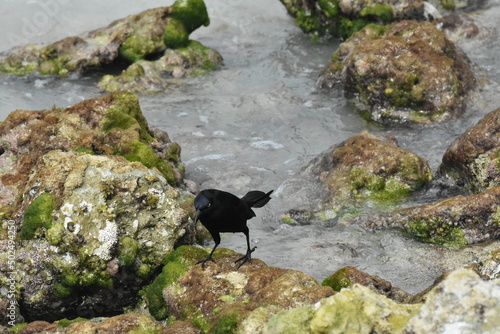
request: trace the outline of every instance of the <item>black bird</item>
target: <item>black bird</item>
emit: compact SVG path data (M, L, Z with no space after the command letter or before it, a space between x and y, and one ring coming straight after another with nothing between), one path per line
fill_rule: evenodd
M251 191L241 198L241 199L230 193L214 189L207 189L200 192L196 197L194 201L196 212L194 223L200 220L210 233L215 243L214 247L209 255L206 259L198 261L196 264L202 263L202 269L207 261L216 262L212 257L215 250L221 241L220 232L242 232L245 234L247 243L247 252L244 256L235 261L235 263L242 261L237 268L238 269L246 262L251 262L251 254L257 247L250 249L249 231L246 221L256 216L251 207L258 208L262 207L269 202L272 190L267 193L260 191Z

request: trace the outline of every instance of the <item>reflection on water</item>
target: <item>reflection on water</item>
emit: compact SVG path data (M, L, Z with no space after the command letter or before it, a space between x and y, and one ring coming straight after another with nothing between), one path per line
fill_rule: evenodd
M479 93L462 118L438 125L411 128L389 127L366 123L340 93L319 91L314 87L319 74L328 61L339 42L312 44L294 24L279 1L205 0L212 24L193 33L192 38L220 52L224 58L224 65L208 76L187 79L186 84L160 95L143 95L140 99L143 112L150 123L168 132L171 138L182 146L182 158L186 165L187 177L199 183L202 188L216 187L241 195L252 189L267 191L278 188L286 179L294 175L315 156L330 146L365 130L393 133L402 147L425 157L435 172L445 150L452 140L488 112L500 106L496 80L500 80L499 60L500 42L496 35L477 41L460 42L461 46L484 74L490 75L494 82ZM286 195L277 191L272 200L264 209L256 209L257 217L249 222L252 243L259 247L253 255L270 265L301 270L321 280L343 266L351 265L371 274L375 274L410 292L417 292L428 286L443 269L428 258L442 257L445 252L434 246L421 244L403 237L395 231L371 232L353 226L345 227L328 221L314 226L290 226L281 223L279 216L288 205ZM36 16L46 16L47 22L38 21L40 30L22 37L29 43L54 41L63 37L106 25L115 19L152 7L165 5L165 1L72 1L53 9L56 15L42 9L42 1L15 1L1 0L1 29L7 33L0 37L1 52L8 49L14 33L21 35L26 24ZM65 79L0 77L0 118L4 119L9 112L16 109L40 109L69 106L84 99L104 95L95 88L98 75L93 73L90 77ZM474 16L479 21L500 26L500 21L494 19L500 12L499 2L491 1L491 8ZM244 234L226 234L220 245L241 252L245 250ZM430 200L441 194L432 189L419 200Z

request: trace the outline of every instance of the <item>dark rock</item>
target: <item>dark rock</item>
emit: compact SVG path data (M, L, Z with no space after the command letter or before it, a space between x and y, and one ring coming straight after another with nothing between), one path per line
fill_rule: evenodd
M494 240L500 237L500 210L498 204L500 200L500 186L475 195L465 196L458 196L419 206L396 210L390 213L352 219L351 221L372 228L399 228L412 237L423 242L437 243L447 246L461 246Z
M473 193L483 191L500 185L500 161L499 157L500 147L500 108L491 112L480 120L478 123L466 131L451 144L443 156L442 161L437 174L445 178L455 186Z
M371 23L383 23L385 24L406 19L424 20L424 1L418 0L388 0L373 2L374 1L358 0L280 0L284 5L291 16L295 18L295 23L305 32L317 35L331 35L345 38L367 25Z
M353 35L343 43L332 57L333 61L324 72L320 80L320 85L324 88L332 88L340 83L343 87L346 96L354 100L362 111L366 111L370 119L380 122L411 122L428 124L440 122L461 114L464 109L468 95L477 84L468 58L430 22L403 21L389 26L370 25Z

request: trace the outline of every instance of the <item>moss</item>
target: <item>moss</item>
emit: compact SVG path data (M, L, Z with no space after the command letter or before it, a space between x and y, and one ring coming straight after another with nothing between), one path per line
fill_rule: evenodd
M55 198L52 194L48 193L43 193L33 200L26 210L21 228L20 237L22 240L26 240L33 239L37 230L42 227L49 229L52 224L52 214L54 209L55 203Z
M173 18L182 22L188 33L189 34L198 28L202 26L209 26L210 21L205 4L203 0L177 0L172 6L171 14Z
M132 162L134 161L142 163L145 166L149 168L156 167L163 175L166 179L171 185L175 185L175 177L174 168L169 164L157 156L151 147L147 144L140 141L134 141L127 143L123 144L117 153Z
M465 237L465 233L462 229L455 227L451 227L445 219L440 217L434 217L430 218L416 218L407 224L407 233L421 242L438 244L449 247L461 247L467 245L468 241Z
M147 303L149 311L154 318L158 320L166 319L169 315L167 306L163 297L163 290L164 288L173 284L183 275L189 270L190 266L200 259L208 255L206 252L198 248L191 246L181 246L162 260L163 267L162 272L152 283L141 290L141 295L143 296Z
M297 12L297 15L295 19L295 23L305 32L313 32L317 31L320 27L319 26L319 18L315 13L309 12L305 10L301 10Z
M149 143L153 140L148 131L148 127L147 122L141 111L137 96L131 93L123 92L112 93L115 105L107 110L102 125L102 131L107 134L114 129L129 130L131 128L139 132L139 139Z
M220 317L213 328L213 333L216 334L228 334L235 333L237 329L238 325L239 318L238 314L234 313L230 314L226 314Z
M74 319L62 319L54 322L54 324L64 328L68 327L73 324L76 323L80 322L87 321L87 319L79 317L78 317Z
M151 265L145 263L141 263L136 270L136 275L140 278L144 279L148 279L150 276L152 270Z
M340 37L346 38L350 36L356 32L361 30L363 28L369 23L366 19L362 18L353 19L353 20L343 17L342 17L338 28L338 32L337 32Z
M189 41L189 44L184 48L178 49L179 54L185 58L189 64L193 67L199 67L202 69L198 71L191 71L191 75L195 75L202 74L214 68L220 61L219 57L213 57L213 50L196 41Z
M119 48L119 52L122 57L131 63L144 59L149 55L155 53L158 49L159 43L153 40L149 36L138 33L131 36L125 40Z
M119 240L118 247L118 254L117 258L122 266L131 266L135 261L140 250L140 246L137 241L129 237L123 237Z
M57 297L62 298L67 297L71 295L73 291L73 288L69 286L63 284L59 282L56 282L54 285L54 292Z
M378 3L370 6L366 6L361 10L360 15L362 17L372 16L377 18L384 22L388 22L392 21L393 17L393 11L391 5L384 3Z
M318 4L321 9L325 15L326 16L331 19L334 19L339 17L340 13L340 9L338 4L340 0L318 0Z
M450 10L454 10L456 8L454 0L440 0L440 2L444 9Z
M349 277L347 273L348 269L346 268L342 268L331 275L325 278L321 284L323 286L328 286L332 288L334 290L338 292L343 288L346 288L352 286L352 282Z
M171 19L166 23L164 31L164 42L167 48L176 49L181 47L185 47L189 42L189 34L184 25L180 21L175 19Z
M494 213L491 216L492 222L496 225L500 227L500 204L496 209Z

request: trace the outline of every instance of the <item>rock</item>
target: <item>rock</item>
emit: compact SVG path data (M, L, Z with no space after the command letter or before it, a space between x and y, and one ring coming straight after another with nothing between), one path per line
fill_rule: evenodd
M5 256L0 256L0 282L9 287L9 298L3 291L0 297L1 314L5 315L10 299L16 299L19 307L13 309L16 321L48 320L92 314L113 315L136 300L138 291L160 265L162 258L173 250L175 245L194 238L189 231L188 212L183 207L192 207L192 194L181 194L171 186L182 185L183 166L180 160L180 146L171 141L165 132L149 127L140 109L137 97L130 93L115 93L103 97L87 100L69 108L37 111L14 111L0 125L0 163L2 174L0 178L0 210L2 221L0 248ZM3 325L10 320L1 316L0 320Z
M295 333L313 334L320 333L401 333L409 321L420 310L420 305L407 305L399 304L383 296L377 294L368 288L360 285L356 284L349 288L343 289L333 296L324 299L315 305L299 307L279 313L271 318L262 330L262 334Z
M340 83L343 87L346 97L353 99L362 111L366 111L369 118L378 122L410 122L428 124L441 122L458 115L464 110L467 96L476 86L475 78L468 58L430 22L403 21L389 26L369 25L353 35L341 45L332 57L333 61L324 72L320 80L320 85L324 88L333 88Z
M33 210L35 217L47 217L46 224L41 226L25 217L20 229L21 240L16 245L16 280L20 294L19 303L26 319L58 319L64 317L93 314L109 315L134 302L137 292L159 265L163 257L170 253L184 233L188 218L185 211L178 204L178 191L171 187L159 172L148 168L137 162L130 162L120 156L98 156L73 152L64 152L56 150L42 156L31 174L22 206L27 207L26 212ZM55 199L51 207L36 204L38 199L45 194ZM7 243L2 240L0 247L6 252ZM1 271L0 278L8 274Z
M153 61L140 59L126 69L119 76L109 75L103 76L97 86L102 90L110 92L124 90L134 92L140 92L153 93L162 92L177 83L172 79L188 76L205 74L222 62L222 57L217 51L210 49L195 41L190 41L186 46L174 50L170 49L166 50L163 56L158 59ZM171 77L170 80L164 78Z
M303 305L311 305L328 296L332 295L333 291L330 287L320 286L314 278L297 271L265 266L263 262L257 259L252 259L252 264L246 265L237 270L234 261L241 255L226 249L217 249L214 255L216 263L209 263L204 271L200 265L192 265L198 260L208 256L207 252L191 246L182 246L165 259L162 274L149 286L143 289L143 293L151 314L160 319L171 316L178 320L193 322L203 332L232 332L249 333L245 330L260 328L273 313Z
M500 326L500 290L500 280L484 281L475 273L471 270L465 269L460 269L451 273L427 295L426 301L422 306L419 313L409 321L408 325L404 332L408 334L429 333L497 333Z
M485 116L476 124L466 131L451 144L443 156L442 161L437 174L445 179L454 186L467 190L468 192L477 193L495 187L500 186L500 161L499 157L500 145L500 137L498 134L500 130L500 109L496 109Z
M369 288L375 292L399 303L404 303L413 296L397 287L393 287L391 283L375 275L370 275L359 270L353 267L345 267L338 270L338 271L324 279L322 283L323 286L329 286L334 290L338 292L342 289L352 287L355 283Z
M424 1L416 0L407 0L403 1L389 0L380 1L354 0L310 0L306 1L298 0L281 0L290 15L295 18L295 23L305 32L317 35L331 35L346 38L366 25L370 23L388 23L405 19L411 19L424 20Z
M67 334L116 333L157 333L157 323L149 317L135 313L127 313L124 314L105 319L97 323L89 321L78 322L71 325L65 329L62 333Z
M222 61L222 57L215 51L207 48L196 42L189 41L189 34L203 25L207 26L210 21L203 0L178 0L170 7L162 7L148 10L113 22L106 27L70 37L46 46L38 45L29 45L22 47L15 47L0 58L0 72L22 75L35 72L45 75L56 75L64 77L71 73L81 74L96 67L104 68L113 63L125 62L132 65L118 77L106 76L101 80L100 88L108 91L129 90L154 92L163 91L169 83L174 72L176 77L192 74L204 73ZM145 59L160 58L155 63Z
M303 198L317 198L315 210L329 210L334 212L325 214L325 216L335 217L343 210L348 211L364 202L372 201L379 204L393 205L399 200L409 195L414 191L419 189L432 179L432 174L426 160L410 152L399 147L393 136L377 136L364 132L362 134L352 137L339 144L332 146L327 150L316 157L304 168L299 177L287 182L285 191L290 192L290 199L298 197L297 203L304 202ZM301 217L302 212L299 207L296 211L290 211L285 219L299 222L303 220L307 221L312 218L306 214ZM309 195L303 195L300 190L296 192L295 188L312 188ZM307 182L312 185L301 186Z
M352 219L351 222L363 225L372 228L399 228L420 241L441 244L447 246L461 246L494 240L500 237L500 210L498 204L500 200L500 186L475 195L465 196L458 196L419 206L396 210L392 212L368 217L364 216Z

